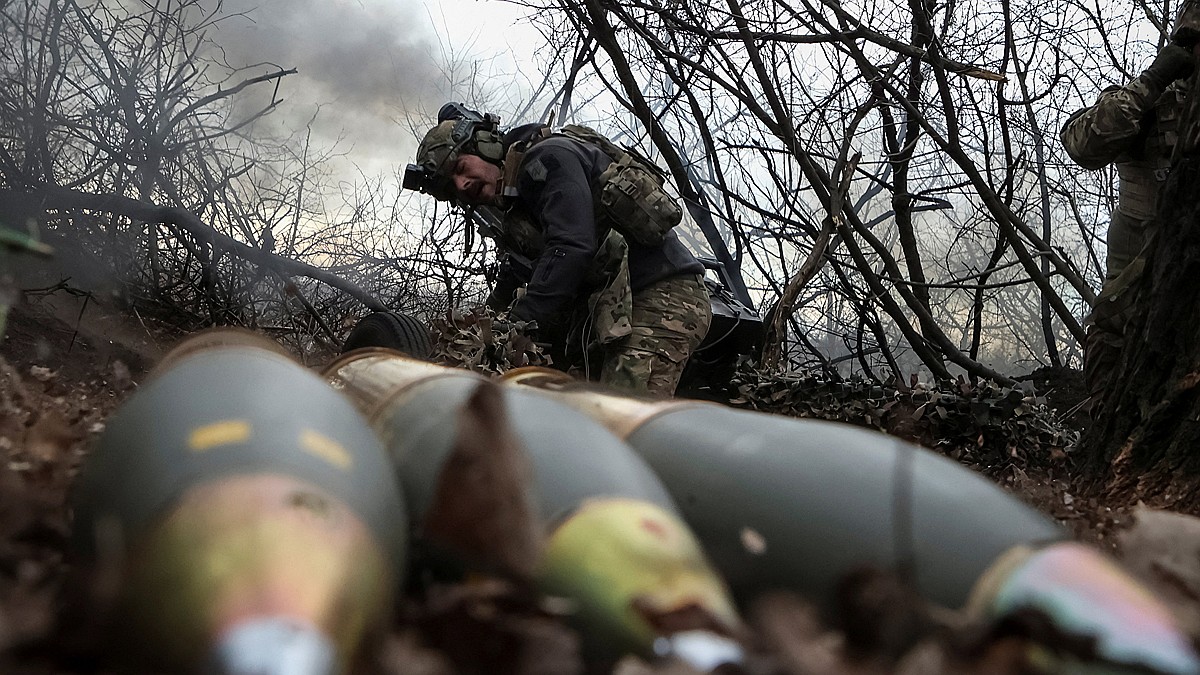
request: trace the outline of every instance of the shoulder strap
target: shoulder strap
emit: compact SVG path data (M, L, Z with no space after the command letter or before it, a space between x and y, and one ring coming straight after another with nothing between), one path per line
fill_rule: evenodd
M624 149L618 146L609 139L587 126L569 124L562 127L559 133L569 138L597 147L614 161L618 161L628 154Z
M658 165L641 154L631 146L621 147L605 136L591 128L581 125L566 125L559 131L562 135L593 145L609 156L615 162L637 164L650 171L664 181L670 177Z
M510 145L504 159L504 167L503 182L501 194L505 197L513 197L517 195L517 190L516 186L518 171L523 161L525 153L534 145L552 135L550 125L542 125L530 138L515 142Z
M563 126L557 133L552 132L548 125L544 125L529 139L514 143L510 146L504 161L504 177L502 194L508 198L517 195L516 182L519 168L527 151L541 141L554 136L563 136L598 148L615 162L639 164L654 173L663 181L669 178L661 168L631 147L621 147L602 134L587 126L572 124Z

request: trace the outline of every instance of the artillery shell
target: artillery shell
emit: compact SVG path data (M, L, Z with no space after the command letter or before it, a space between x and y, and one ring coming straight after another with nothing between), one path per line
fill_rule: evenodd
M74 493L74 542L82 559L100 567L117 564L123 575L122 608L152 660L174 669L206 668L217 673L276 672L324 674L344 672L353 660L367 631L380 627L387 614L396 579L403 570L407 523L397 484L380 443L355 408L317 376L280 353L274 344L228 331L212 331L183 342L111 419L83 468Z
M645 401L581 388L554 371L527 369L506 374L509 383L530 385L600 421L627 440L657 472L742 604L771 588L785 588L828 601L838 581L864 564L909 572L923 596L979 617L998 617L1027 607L1046 613L1064 632L1095 637L1099 656L1111 663L1168 673L1200 672L1200 660L1163 604L1096 550L1064 540L1066 534L1053 522L969 469L923 448L877 432L841 424L743 411L697 401Z
M998 556L1017 544L1063 539L1060 527L976 473L931 451L883 434L843 424L751 412L698 401L645 401L567 385L558 374L526 370L510 374L509 381L543 387L544 394L590 415L627 440L659 476L741 604L770 589L791 589L821 601L829 601L839 580L862 565L911 570L919 593L951 608L964 605L976 580Z
M586 647L592 655L618 655L628 651L651 654L655 639L664 633L655 618L692 607L713 618L713 623L732 628L738 621L724 585L713 572L689 529L679 520L674 503L652 471L629 447L584 414L537 394L499 385L464 371L438 367L385 352L349 354L326 369L326 377L368 413L396 464L414 521L428 533L441 501L463 508L462 502L472 498L466 482L455 483L446 476L473 438L497 454L508 436L517 444L531 471L528 492L539 531L545 539L540 562L534 565L533 579L540 590L573 600ZM464 486L458 493L439 497L438 491L450 484ZM464 460L462 470L482 471L478 465Z

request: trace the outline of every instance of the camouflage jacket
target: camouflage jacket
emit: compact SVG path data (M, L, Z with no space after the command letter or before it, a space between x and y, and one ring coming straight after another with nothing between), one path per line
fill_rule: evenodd
M1166 179L1174 149L1178 141L1178 126L1186 93L1186 83L1178 80L1162 91L1141 76L1123 87L1111 87L1104 90L1094 105L1072 114L1059 134L1065 149L1075 162L1086 169L1099 169L1115 163L1120 179L1119 212L1125 217L1142 222L1152 219L1157 210L1159 188Z

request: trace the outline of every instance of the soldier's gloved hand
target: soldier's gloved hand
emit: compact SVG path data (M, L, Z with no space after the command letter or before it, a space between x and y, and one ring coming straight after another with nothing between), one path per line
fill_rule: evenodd
M1160 89L1164 89L1174 81L1190 76L1195 66L1195 58L1190 50L1173 41L1161 50L1155 60L1144 72L1144 76Z
M539 338L537 321L530 320L529 321L517 322L516 327L527 337L533 342L537 343Z
M507 334L515 328L535 342L536 340L536 332L538 328L537 322L532 320L528 321L523 321L500 317L492 321L492 329L493 333L503 333Z

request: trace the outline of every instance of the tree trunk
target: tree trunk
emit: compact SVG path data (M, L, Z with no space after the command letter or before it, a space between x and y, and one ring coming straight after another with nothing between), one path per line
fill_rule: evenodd
M1194 478L1200 471L1200 291L1200 192L1200 156L1190 152L1176 163L1162 196L1157 237L1151 244L1148 265L1136 288L1135 315L1131 318L1119 364L1111 378L1103 402L1103 414L1099 415L1081 442L1083 468L1097 478L1096 487L1125 504L1141 500L1150 505L1193 509L1200 506L1200 491Z

